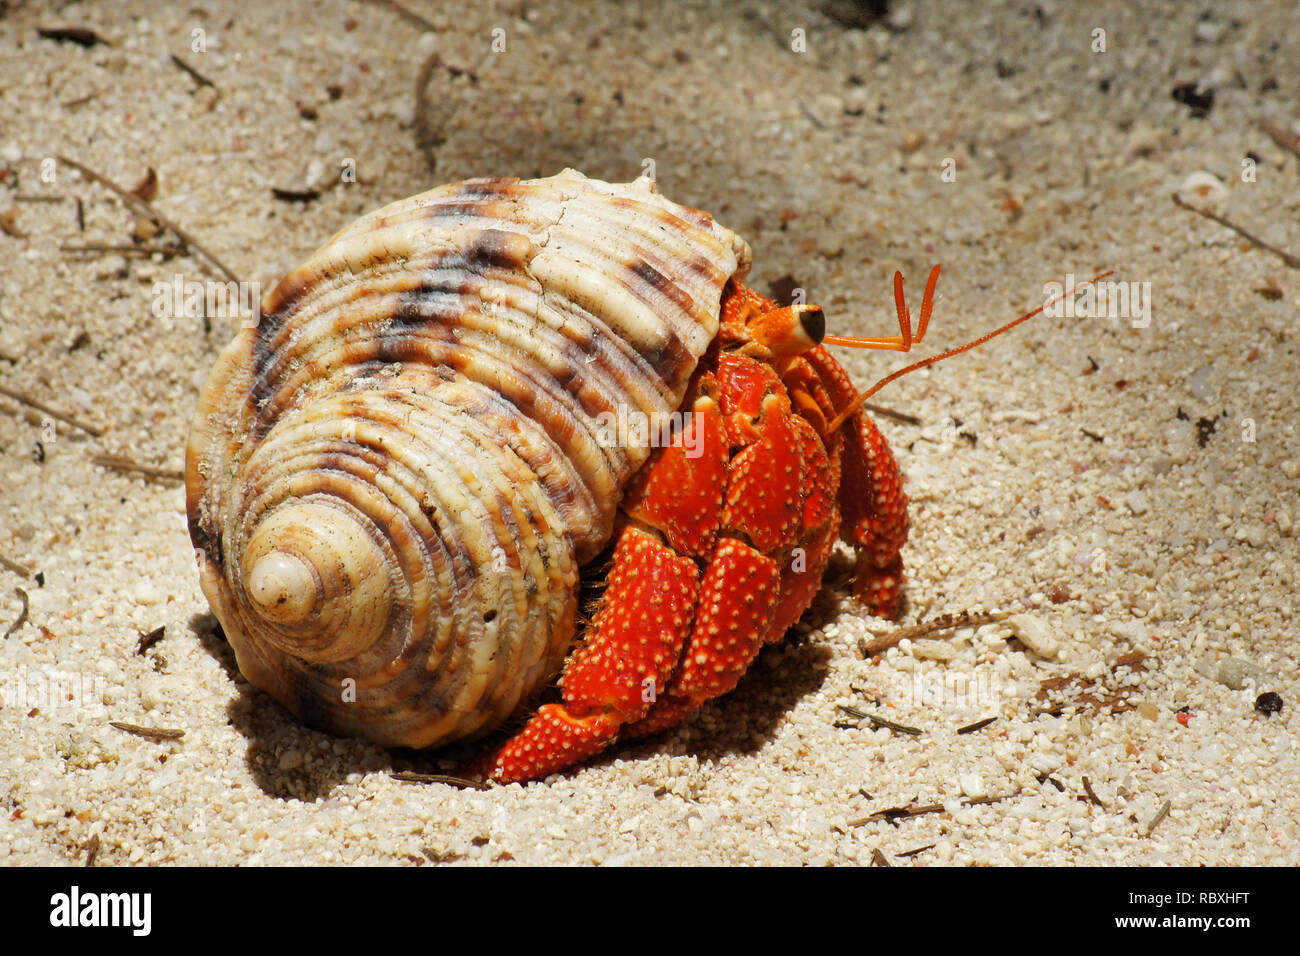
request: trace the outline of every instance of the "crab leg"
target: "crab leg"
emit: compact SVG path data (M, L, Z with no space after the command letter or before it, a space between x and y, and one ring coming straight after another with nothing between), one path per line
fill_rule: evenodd
M582 644L569 661L562 679L564 703L544 705L528 723L489 759L465 772L506 783L543 777L596 754L612 742L622 725L646 716L658 690L667 684L693 622L699 572L693 560L682 557L649 533L634 526L626 526L619 539L604 598Z
M644 719L625 728L625 737L646 736L677 724L708 700L733 690L757 654L771 626L780 591L779 573L773 560L736 539L726 537L718 543L701 584L694 627L677 668L667 688Z
M908 537L908 500L903 488L903 476L889 445L868 415L856 411L846 423L839 500L842 515L841 536L858 550L853 591L856 598L876 615L888 618L897 617L904 578L900 552ZM821 345L802 356L818 374L835 409L849 407L858 394L844 370Z

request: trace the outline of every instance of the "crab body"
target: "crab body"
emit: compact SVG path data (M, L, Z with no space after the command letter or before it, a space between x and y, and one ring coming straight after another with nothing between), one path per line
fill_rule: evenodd
M543 705L518 733L469 771L506 783L540 777L590 757L618 738L642 737L677 725L710 699L733 690L764 644L779 640L810 606L838 536L858 551L854 593L873 613L892 618L897 613L902 581L900 549L907 537L907 502L897 464L883 436L864 412L852 413L844 427L829 432L826 426L858 396L843 369L820 343L821 310L785 308L734 282L723 296L721 332L697 369L683 405L686 422L634 477L625 495L604 597L561 679L563 702Z

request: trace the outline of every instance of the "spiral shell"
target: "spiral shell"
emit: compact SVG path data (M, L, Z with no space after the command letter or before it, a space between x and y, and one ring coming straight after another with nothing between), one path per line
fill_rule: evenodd
M389 745L429 747L494 729L558 669L573 639L579 567L606 545L626 482L649 455L648 433L614 445L603 427L620 408L654 416L678 409L694 368L716 334L723 286L749 269L748 245L702 212L667 201L646 178L615 186L567 170L551 179L477 179L438 188L370 213L342 231L264 298L259 324L242 330L219 359L200 399L187 453L187 504L203 589L247 677L314 727Z

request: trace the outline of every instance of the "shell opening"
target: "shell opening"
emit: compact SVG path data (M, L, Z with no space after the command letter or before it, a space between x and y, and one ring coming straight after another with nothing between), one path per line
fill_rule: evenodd
M390 585L386 555L373 538L374 530L347 509L321 500L288 501L259 524L243 555L243 579L248 611L264 622L268 639L286 654L314 663L331 663L349 659L368 649L383 632L391 612Z

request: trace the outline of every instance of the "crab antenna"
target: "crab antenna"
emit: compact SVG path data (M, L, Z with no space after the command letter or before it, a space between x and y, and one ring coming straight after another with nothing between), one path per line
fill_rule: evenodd
M938 362L974 348L1036 316L1051 306L1080 290L1113 274L1113 270L1109 270L1079 284L1049 300L1038 308L971 342L917 362L891 373L864 392L837 414L827 426L826 435L832 434L872 396L893 381L911 372ZM929 311L926 307L932 294L932 285L937 279L937 267L931 274L931 284L927 285L926 303L922 307L920 332L922 335L929 318ZM829 343L832 337L828 336L823 340ZM896 289L902 284L896 280Z
M912 336L910 312L907 307L903 290L903 275L897 270L894 277L895 301L901 336L861 337L825 336L822 340L823 344L838 346L903 351L909 351L912 344L921 342L925 334L933 307L935 293L941 266L935 265L930 272L923 298L916 336Z
M923 340L933 308L935 292L940 271L940 266L936 264L929 275L923 297L919 320L919 324L915 339L916 344ZM902 293L902 280L901 273L896 272L896 296L901 299Z

